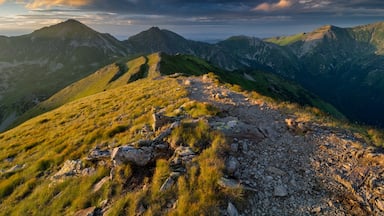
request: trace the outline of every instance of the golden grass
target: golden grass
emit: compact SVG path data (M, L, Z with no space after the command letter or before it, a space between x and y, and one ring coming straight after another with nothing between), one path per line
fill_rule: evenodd
M184 109L188 117L215 116L219 111L210 105L196 102L189 102L186 91L176 79L162 78L157 80L145 79L120 87L74 101L30 120L15 128L0 135L0 170L7 170L16 165L26 165L23 169L10 173L5 173L0 176L0 215L73 215L76 211L92 206L99 206L101 201L108 199L114 203L107 215L133 215L145 205L145 215L180 215L186 209L182 206L189 206L189 213L215 215L223 197L228 197L227 192L218 188L216 182L220 178L223 165L219 150L225 143L225 137L210 129L206 121L183 120L181 126L173 132L170 139L190 146L196 151L201 153L188 168L185 176L179 178L176 185L161 193L159 189L170 173L167 160L158 160L152 174L144 178L146 189L135 191L129 191L126 184L133 176L136 168L129 166L123 166L116 169L113 181L107 182L98 192L91 192L94 185L110 173L108 166L97 166L95 175L72 177L53 183L49 178L60 169L66 160L81 159L86 166L95 166L84 160L89 151L96 146L103 147L125 145L143 138L139 131L146 125L152 125L152 107L165 108L166 113L171 114L183 104L190 104ZM176 208L165 210L170 203L178 200Z
M143 80L122 87L81 99L65 105L57 109L30 120L16 128L1 134L0 139L0 169L7 170L16 165L25 165L25 168L14 173L0 175L0 192L1 200L0 207L2 214L21 211L26 212L30 211L36 215L40 205L47 209L47 214L43 212L39 215L55 214L61 215L92 204L97 204L94 197L87 197L79 192L86 193L90 186L92 177L77 178L54 187L48 187L48 177L60 169L64 161L72 159L83 159L95 145L120 145L127 144L139 138L131 129L135 125L151 124L151 108L155 106L164 107L169 105L173 108L185 102L186 91L179 86L176 80L172 79L155 80ZM46 202L55 196L56 187L69 199L58 199L48 206ZM12 158L12 162L5 162L6 158ZM84 200L76 200L81 195ZM64 188L72 188L66 192ZM99 167L97 172L103 169ZM75 207L73 201L77 203Z

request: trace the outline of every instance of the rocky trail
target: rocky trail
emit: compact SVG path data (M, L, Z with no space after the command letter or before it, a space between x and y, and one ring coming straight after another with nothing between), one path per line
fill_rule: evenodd
M136 174L125 182L126 190L147 190L148 186L143 182L144 176L150 176L155 162L160 158L168 161L171 172L159 189L161 193L176 185L179 177L187 173L188 166L199 153L188 146L171 146L167 139L175 128L179 127L183 118L193 121L206 121L212 129L222 131L229 142L229 148L224 151L225 166L224 175L218 182L219 187L243 190L243 201L228 200L228 206L221 206L220 215L236 216L241 215L371 215L379 216L384 215L384 152L378 148L370 147L348 130L330 127L318 122L313 122L278 109L262 100L251 99L244 94L233 91L226 87L218 84L207 76L187 78L175 76L175 78L187 89L190 100L213 105L220 110L220 114L213 116L205 116L195 120L189 116L177 117L166 116L161 111L153 113L153 125L144 127L140 132L145 139L122 146L104 149L97 147L91 150L85 160L91 161L98 166L110 166L110 176L106 176L93 186L93 192L97 192L107 181L112 181L119 176L117 170L126 164L130 164L138 168ZM95 167L83 167L80 159L65 162L63 167L51 178L53 184L69 177L91 175L96 171ZM77 215L107 215L114 204L112 199L106 199L98 208L94 207L79 211ZM176 198L166 205L165 210L175 208L177 202ZM143 215L147 209L140 204L136 215ZM182 105L178 110L184 110Z
M241 206L234 206L229 200L227 215L292 215L384 215L384 154L377 149L370 147L355 137L351 132L325 126L318 123L298 121L296 116L286 114L263 103L252 100L239 93L234 92L225 87L214 84L208 79L188 78L182 82L188 87L191 99L212 104L223 112L224 116L209 119L211 125L222 131L233 141L230 146L230 152L226 160L226 175L222 182L223 186L231 187L240 186L246 191L245 204Z

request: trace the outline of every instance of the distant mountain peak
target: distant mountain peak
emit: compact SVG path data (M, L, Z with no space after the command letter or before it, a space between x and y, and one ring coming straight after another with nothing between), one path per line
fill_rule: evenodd
M35 36L42 37L51 37L72 38L80 38L89 35L96 34L97 32L86 25L74 19L69 19L65 21L57 24L42 28L31 33Z
M159 27L155 26L154 26L149 29L147 30L150 31L161 31L161 29Z
M61 23L70 23L83 24L81 22L75 19L69 19L67 20Z
M147 37L156 38L160 37L160 36L165 38L169 37L173 37L184 38L176 33L173 32L165 29L160 29L159 27L155 26L141 32L138 34L131 37L131 38L140 37Z
M179 35L169 30L161 29L158 27L152 27L147 30L140 32L140 33L130 37L125 43L129 45L134 50L141 53L147 53L147 54L155 52L163 51L167 53L175 53L182 52L189 48L190 41Z

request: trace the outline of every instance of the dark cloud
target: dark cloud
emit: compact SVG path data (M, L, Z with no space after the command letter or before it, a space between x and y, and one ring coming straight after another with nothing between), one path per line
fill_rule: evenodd
M347 16L357 14L371 14L378 11L372 11L379 9L384 10L384 1L380 0L288 0L242 0L238 1L228 0L191 0L187 1L175 0L116 0L112 1L98 0L93 0L92 4L82 7L82 9L89 10L105 11L128 15L136 14L153 15L158 15L179 18L187 18L201 20L200 17L204 17L205 21L209 20L216 21L219 19L229 21L234 19L241 20L253 20L267 16L281 16L300 17L304 14L308 15L315 14L327 16L338 16L342 13ZM262 4L269 6L274 10L254 10Z
M137 30L143 30L151 26L158 26L168 28L180 33L185 32L185 35L212 34L213 31L221 37L237 34L247 34L262 37L296 33L302 31L309 31L322 25L331 24L343 27L370 23L384 20L384 0L237 0L190 0L186 1L178 0L78 0L87 3L76 6L65 4L68 0L58 0L62 5L42 7L29 11L29 17L20 18L20 22L33 20L74 18L94 27L98 30L125 36L127 29L132 29L133 33L137 33ZM46 0L33 0L37 2L55 2ZM0 15L1 23L5 18L1 19Z

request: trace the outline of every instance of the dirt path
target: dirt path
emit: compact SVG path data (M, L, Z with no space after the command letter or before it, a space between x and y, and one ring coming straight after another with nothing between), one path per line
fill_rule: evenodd
M245 206L237 206L241 215L384 215L384 156L373 148L367 148L347 131L333 129L313 123L306 124L305 127L294 121L296 116L289 116L264 104L259 104L247 98L224 87L213 84L209 79L199 78L188 78L182 81L188 88L191 98L195 100L210 103L219 108L224 115L210 120L211 125L221 130L232 139L231 150L227 160L227 178L238 181L243 185L251 189L247 193Z

